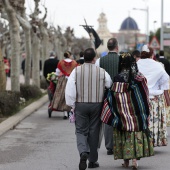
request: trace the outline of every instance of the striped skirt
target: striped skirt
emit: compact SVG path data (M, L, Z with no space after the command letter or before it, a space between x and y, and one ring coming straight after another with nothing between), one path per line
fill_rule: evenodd
M166 117L166 112L165 108L164 95L158 95L160 96L156 96L152 99L150 99L150 114L149 127L151 134L152 139L153 137L153 141L154 147L159 146L166 146L167 144L167 134Z

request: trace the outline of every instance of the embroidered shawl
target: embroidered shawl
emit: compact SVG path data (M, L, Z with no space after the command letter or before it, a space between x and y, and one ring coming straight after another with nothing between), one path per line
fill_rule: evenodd
M137 73L137 74L131 84L125 82L124 78L125 76L121 77L123 76L120 74L115 77L114 80L117 80L113 83L112 90L112 101L114 112L114 117L116 117L116 122L112 122L112 123L118 130L129 131L140 131L144 130L148 128L149 105L149 97L148 99L149 94L147 85L147 81L145 77L140 73Z
M77 62L74 60L73 60L70 62L64 61L66 60L61 60L58 64L58 66L57 66L60 70L62 73L63 74L66 76L69 76L74 68L77 66Z

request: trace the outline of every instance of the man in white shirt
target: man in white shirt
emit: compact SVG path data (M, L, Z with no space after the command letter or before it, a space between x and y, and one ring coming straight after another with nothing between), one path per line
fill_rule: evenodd
M95 66L95 58L96 54L93 48L89 48L84 51L84 60L86 62L82 65L75 68L70 75L68 79L65 92L66 104L72 107L75 111L76 123L75 122L77 142L77 146L80 156L79 170L85 170L87 167L86 161L89 160L88 168L94 168L99 167L98 161L98 151L97 151L99 139L99 132L101 124L100 116L101 114L103 103L104 91L105 87L110 88L112 81L108 73L103 69L99 67Z

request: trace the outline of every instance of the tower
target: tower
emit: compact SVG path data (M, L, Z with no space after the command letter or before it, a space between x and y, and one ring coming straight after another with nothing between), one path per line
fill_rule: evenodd
M107 26L107 20L106 15L102 12L99 17L98 20L99 26L97 32L99 36L102 41L102 43L97 50L99 53L106 52L107 50L107 44L108 38L109 40L112 36Z

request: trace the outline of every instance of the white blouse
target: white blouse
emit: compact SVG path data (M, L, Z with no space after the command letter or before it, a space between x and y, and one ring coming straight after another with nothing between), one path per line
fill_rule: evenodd
M141 73L146 77L148 83L149 93L149 97L152 98L157 95L159 95L163 94L164 90L168 90L169 88L169 76L166 72L165 70L160 63L157 62L152 59L141 59L137 61L138 68Z
M149 92L150 98L153 98L153 96L163 94L164 90L168 90L169 88L169 75L168 77L166 72L164 75L163 73L163 76L158 80L153 88L149 89Z

